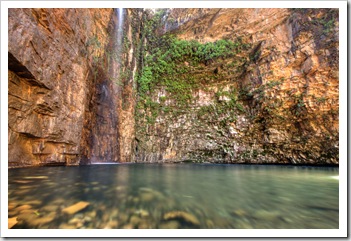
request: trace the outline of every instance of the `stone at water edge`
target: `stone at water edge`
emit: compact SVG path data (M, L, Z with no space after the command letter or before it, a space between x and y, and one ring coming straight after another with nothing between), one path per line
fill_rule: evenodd
M18 223L17 218L18 217L14 217L12 218L8 218L8 229L10 229L15 225Z
M63 209L62 212L69 214L69 215L74 214L84 209L89 205L91 204L89 202L81 201L77 203L68 207Z

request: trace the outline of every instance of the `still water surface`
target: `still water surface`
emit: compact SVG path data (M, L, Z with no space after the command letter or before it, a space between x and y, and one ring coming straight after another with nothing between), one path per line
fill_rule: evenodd
M115 164L113 165L97 165L73 167L46 167L9 169L9 218L18 222L11 228L163 228L184 228L277 229L281 228L308 229L337 229L339 225L339 193L338 168L252 165L176 164Z

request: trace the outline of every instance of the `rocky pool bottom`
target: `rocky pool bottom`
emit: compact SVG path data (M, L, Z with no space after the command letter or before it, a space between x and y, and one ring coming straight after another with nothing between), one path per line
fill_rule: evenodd
M241 165L197 164L114 164L112 165L96 165L72 167L40 167L9 169L8 204L9 227L16 229L134 229L164 229L168 228L179 229L193 228L220 229L339 229L339 184L337 167L325 167Z

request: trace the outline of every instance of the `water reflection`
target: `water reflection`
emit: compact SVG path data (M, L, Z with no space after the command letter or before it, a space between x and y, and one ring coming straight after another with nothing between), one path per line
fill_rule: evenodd
M76 167L46 167L9 170L9 218L17 217L18 223L12 228L338 228L339 206L338 180L329 177L338 175L338 168L320 168L285 166L211 165L171 164L167 165L151 164L120 164L118 165L96 165ZM66 213L68 208L73 213Z

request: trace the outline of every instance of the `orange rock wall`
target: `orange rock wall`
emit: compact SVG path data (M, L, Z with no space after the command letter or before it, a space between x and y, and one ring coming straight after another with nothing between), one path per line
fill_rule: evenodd
M132 93L130 90L133 83L133 70L135 73L135 62L133 52L134 44L128 44L121 57L123 64L118 64L115 51L116 27L118 23L115 10L111 9L23 9L18 8L9 10L8 44L9 66L9 104L8 108L9 118L9 166L56 165L70 165L87 164L92 161L129 161L131 157L132 143L130 139L131 134L125 134L123 129L118 126L133 126L132 111L122 110L122 102L131 98ZM137 10L124 12L125 17L124 32L131 42L132 17L138 17ZM128 68L133 69L122 78L116 79ZM129 109L133 107L133 101L130 101ZM124 137L119 141L119 135Z
M147 133L136 137L142 140L140 144L139 159L146 162L170 162L184 160L239 163L334 164L338 164L338 132L339 88L338 65L338 11L334 9L173 9L167 13L167 19L162 29L163 33L171 32L179 38L186 40L196 40L203 43L224 39L235 40L239 38L252 46L250 50L230 59L218 59L203 67L203 75L198 75L198 82L205 83L201 88L192 90L194 101L176 117L161 113L154 125L147 125ZM227 113L221 113L218 108L226 100L226 96L219 96L220 92L234 90L237 94L237 102L244 107L244 111L236 111L233 119L229 121ZM242 65L231 67L227 64L240 57L247 58ZM153 94L153 100L157 103L159 96L169 96L163 89ZM199 112L202 107L208 107L209 113ZM169 102L169 107L175 104L174 100Z

